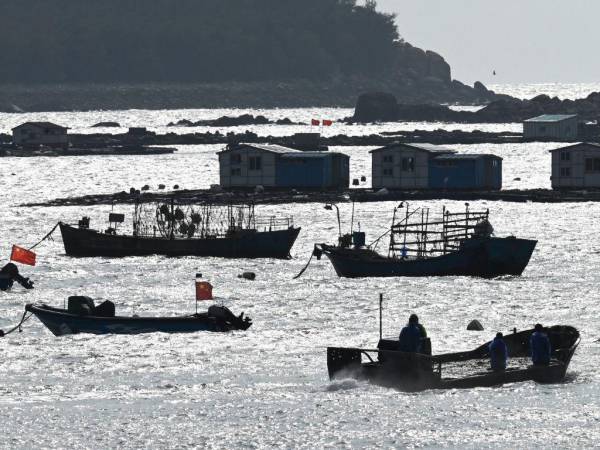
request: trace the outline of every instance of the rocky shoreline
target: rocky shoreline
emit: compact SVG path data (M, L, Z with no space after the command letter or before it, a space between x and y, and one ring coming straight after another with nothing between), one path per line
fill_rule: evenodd
M138 201L151 202L165 202L175 198L179 204L197 204L208 203L221 205L254 203L259 204L327 203L402 201L452 200L457 201L477 201L484 200L491 201L553 203L565 203L596 202L600 201L600 190L578 191L559 191L547 189L506 190L498 191L438 191L432 190L414 191L359 189L351 189L343 191L306 191L294 190L280 191L270 190L260 193L242 190L226 191L206 189L163 192L140 192L133 189L129 192L122 191L118 193L89 195L55 199L44 202L26 203L18 206L25 207L88 206L112 204L132 204Z

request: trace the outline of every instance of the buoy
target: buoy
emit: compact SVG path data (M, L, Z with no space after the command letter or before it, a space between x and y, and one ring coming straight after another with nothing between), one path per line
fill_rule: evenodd
M256 277L256 274L253 272L243 272L242 274L238 275L238 278L242 278L253 281Z
M175 190L179 189L179 185L177 184L176 183L173 187L174 191Z
M354 186L358 186L359 184L359 179L355 178L352 183Z
M159 190L165 189L165 184L159 184L158 187Z
M468 324L467 329L467 330L472 331L483 331L484 329L481 323L477 320L473 320Z
M362 181L360 182L366 182L366 176L362 175L364 176L361 176L360 180Z
M145 185L140 189L143 191L148 191L150 188L150 186L146 184L147 185Z

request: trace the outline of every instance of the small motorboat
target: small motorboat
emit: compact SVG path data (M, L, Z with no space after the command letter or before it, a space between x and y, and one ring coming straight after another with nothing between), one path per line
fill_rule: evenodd
M81 333L102 334L135 334L156 332L171 333L187 333L201 331L224 332L235 330L246 330L252 325L252 321L242 313L237 317L226 306L211 305L205 313L198 313L185 316L161 317L116 316L114 304L108 300L96 306L91 298L84 296L73 296L68 299L68 309L52 307L44 304L27 304L25 310L33 314L56 336Z
M327 353L328 370L330 379L343 378L352 378L366 380L382 386L391 387L404 391L420 391L430 389L444 389L490 387L504 384L531 380L541 383L558 383L564 381L570 361L580 341L580 335L577 329L571 326L556 325L545 329L551 343L552 357L550 364L546 366L533 366L529 355L529 340L534 329L504 335L504 340L507 346L509 357L507 370L494 372L490 368L489 341L471 351L434 355L418 353L407 353L398 351L398 340L380 339L377 349L345 348L329 347ZM426 338L424 348L431 348L430 342Z

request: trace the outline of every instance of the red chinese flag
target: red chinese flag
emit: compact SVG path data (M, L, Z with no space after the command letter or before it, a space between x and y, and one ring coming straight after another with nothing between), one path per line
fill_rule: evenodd
M320 121L316 119L312 119L311 121L311 125L315 126L319 126L320 125Z
M36 254L33 252L15 245L13 245L10 259L13 261L28 265L35 266L36 262Z
M333 122L332 120L325 119L322 122L324 127L325 126L330 126L334 123Z
M205 281L196 281L196 300L213 300L212 290L212 286L209 282Z

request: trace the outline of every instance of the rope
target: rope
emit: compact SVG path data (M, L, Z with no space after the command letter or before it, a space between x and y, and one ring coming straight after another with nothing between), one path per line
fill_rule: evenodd
M23 314L22 318L18 325L17 325L11 329L9 331L5 332L2 330L0 330L0 337L4 337L12 333L18 329L20 333L22 330L21 328L24 323L31 318L33 314L32 313L27 316L27 312L26 310Z
M311 255L307 263L303 268L293 279L297 279L302 276L305 271L306 271L310 264L314 255L315 255L315 252L314 249L312 253L311 251Z
M44 236L41 240L34 245L29 248L29 250L33 250L35 248L39 245L46 240L51 238L51 236L59 225L60 223L59 221L51 230L51 231Z

